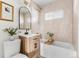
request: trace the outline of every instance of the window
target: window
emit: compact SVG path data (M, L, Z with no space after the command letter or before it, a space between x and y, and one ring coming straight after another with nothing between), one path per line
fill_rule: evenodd
M45 16L45 20L50 20L62 18L64 17L64 10L57 10L59 11L50 12L46 13Z

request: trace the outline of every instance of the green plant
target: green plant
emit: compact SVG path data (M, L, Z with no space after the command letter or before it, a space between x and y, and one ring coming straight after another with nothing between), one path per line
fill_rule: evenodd
M7 28L5 29L4 30L4 31L9 33L10 36L16 35L16 31L19 29L15 28Z
M48 32L46 33L51 37L55 34Z

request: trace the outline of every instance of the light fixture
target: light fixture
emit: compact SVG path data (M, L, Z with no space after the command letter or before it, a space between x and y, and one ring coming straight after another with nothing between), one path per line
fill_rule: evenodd
M32 0L24 0L24 4L29 5L30 5Z

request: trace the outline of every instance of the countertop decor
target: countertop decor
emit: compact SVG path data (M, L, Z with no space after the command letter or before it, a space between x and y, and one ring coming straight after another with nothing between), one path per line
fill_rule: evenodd
M10 40L14 40L16 37L16 33L18 29L16 28L6 28L5 27L4 32L7 32L9 34L9 38Z

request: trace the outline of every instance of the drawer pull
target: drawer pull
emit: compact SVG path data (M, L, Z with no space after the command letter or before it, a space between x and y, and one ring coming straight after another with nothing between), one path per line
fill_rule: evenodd
M37 48L37 43L35 43L34 46L34 48Z

